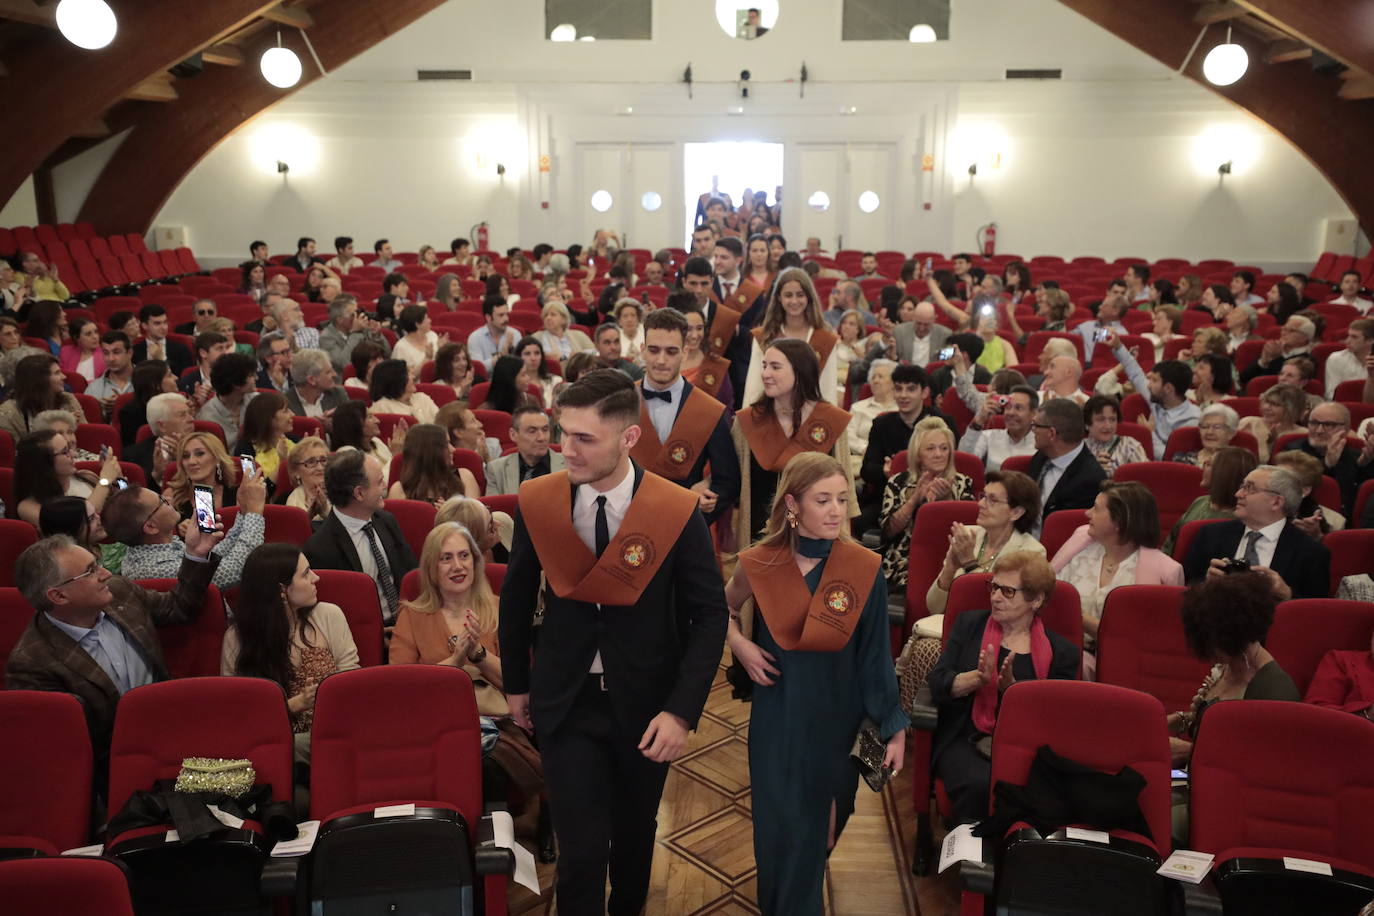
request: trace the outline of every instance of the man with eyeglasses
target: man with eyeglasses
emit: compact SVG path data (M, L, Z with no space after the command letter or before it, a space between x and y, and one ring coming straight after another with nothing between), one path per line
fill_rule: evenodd
M1085 446L1086 426L1082 411L1072 400L1055 398L1044 402L1034 415L1031 423L1036 445L1036 453L1032 458L1027 474L1039 484L1042 500L1041 519L1056 511L1064 509L1086 509L1094 504L1105 472L1091 451ZM1039 534L1040 524L1038 520L1034 531Z
M212 331L214 322L218 315L216 303L211 299L199 299L193 305L194 320L176 326L175 331L180 334L193 337L199 334Z
M1348 408L1339 402L1324 402L1312 409L1307 422L1307 437L1289 449L1303 452L1321 460L1325 474L1335 480L1341 492L1342 512L1348 520L1352 519L1357 492L1364 481L1374 478L1374 433L1368 437L1361 448L1352 447L1348 442L1351 431L1351 416Z
M1276 465L1260 465L1248 474L1236 493L1235 519L1202 526L1195 536L1184 560L1185 578L1192 584L1204 577L1249 571L1265 576L1279 600L1294 598L1325 598L1330 596L1329 568L1330 554L1327 548L1304 533L1292 523L1303 497L1301 485L1293 473Z
M36 612L8 658L5 684L9 688L73 693L83 705L95 756L97 792L105 785L110 740L119 698L130 689L170 677L156 630L160 627L190 623L200 614L206 591L220 561L210 551L224 537L221 532L204 533L194 528L188 533L174 588L164 593L144 589L125 577L113 575L98 564L100 560L65 534L47 537L28 547L17 559L13 570L17 587Z

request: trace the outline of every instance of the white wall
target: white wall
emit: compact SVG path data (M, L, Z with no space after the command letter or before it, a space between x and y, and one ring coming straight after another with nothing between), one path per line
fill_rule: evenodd
M865 169L890 172L882 210L845 240L906 250L970 248L978 225L997 220L1000 249L1025 253L1222 257L1272 265L1309 264L1319 252L1322 222L1351 213L1302 156L1266 127L1051 0L962 0L954 5L950 42L839 42L840 5L832 0L787 0L774 31L755 42L736 41L719 32L710 5L656 2L653 41L560 44L543 41L542 0L510 0L497 16L478 15L469 2L446 4L310 87L294 94L222 143L182 182L154 223L189 227L189 243L203 260L215 263L241 260L251 239L262 237L278 252L289 251L298 235L314 235L326 250L335 234L353 234L361 250L385 234L400 251L445 244L483 219L492 224L492 245L583 242L600 224L630 232L636 247L682 244L640 213L595 214L588 205L583 150L623 145L625 204L636 198L645 175L680 176L682 142L725 139L782 141L787 145L784 231L798 242L816 224L799 208L812 189L801 185L807 151L840 148L834 186L856 196ZM1243 127L1249 133L1225 182L1194 161L1195 138L1213 124ZM999 169L986 162L971 187L961 139L975 126L1003 153ZM1001 80L1005 67L1063 67L1064 81L1025 83ZM416 83L415 69L472 67L476 82ZM84 164L75 159L58 186L59 205L78 197ZM277 175L267 134L284 131L290 175ZM663 190L668 227L682 225L681 187ZM754 74L749 100L742 100L734 79L744 66ZM691 99L680 78L690 60L695 80ZM803 98L796 78L803 60L811 75ZM921 154L933 155L935 171L921 172Z
M31 226L38 223L36 201L32 177L26 179L6 204L0 210L0 226L6 227L25 226Z

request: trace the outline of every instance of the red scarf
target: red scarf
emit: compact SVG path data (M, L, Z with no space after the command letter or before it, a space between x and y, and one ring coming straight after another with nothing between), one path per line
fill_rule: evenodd
M994 678L980 688L976 694L972 712L972 720L977 730L984 734L992 734L996 720L999 697L998 677ZM1052 658L1052 649L1041 620L1038 614L1033 621L1030 630L1031 655L1036 679L1043 680L1047 677ZM991 653L996 661L1002 643L1003 629L990 612L982 636L981 645Z

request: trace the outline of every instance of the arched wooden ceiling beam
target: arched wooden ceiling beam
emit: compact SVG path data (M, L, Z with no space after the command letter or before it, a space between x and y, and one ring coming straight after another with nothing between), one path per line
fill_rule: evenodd
M300 57L303 67L301 82L291 90L279 90L266 82L255 63L263 50L277 41L275 31L259 36L257 44L243 48L248 66L210 70L177 84L179 98L173 103L141 106L130 133L98 177L77 218L92 221L100 232L145 231L178 184L215 146L244 123L296 90L321 77L299 31L283 28L280 40ZM331 71L442 4L445 0L392 0L384 4L369 0L322 0L310 7L314 23L308 35L325 68Z
M1299 40L1350 67L1361 70L1366 74L1374 74L1374 4L1364 0L1322 0L1316 3L1309 0L1236 0L1239 6L1260 19L1283 30Z
M276 5L258 0L218 0L189 3L184 0L143 0L119 5L119 29L113 42L103 50L87 51L73 46L55 30L36 32L30 40L17 44L5 58L9 75L3 78L6 123L23 126L0 158L0 201L8 200L28 176L64 142L150 78L179 63L212 40L246 24L264 10Z
M1232 86L1215 87L1202 76L1202 62L1208 49L1224 40L1224 25L1212 26L1185 69L1184 75L1255 115L1291 142L1331 183L1352 210L1367 234L1374 225L1374 170L1368 167L1369 150L1374 149L1374 108L1369 101L1343 101L1337 98L1338 81L1318 74L1302 63L1270 64L1265 62L1266 45L1237 29L1231 40L1246 47L1251 63L1245 76ZM1193 19L1199 7L1188 0L1059 0L1063 4L1173 69L1180 68L1201 27Z

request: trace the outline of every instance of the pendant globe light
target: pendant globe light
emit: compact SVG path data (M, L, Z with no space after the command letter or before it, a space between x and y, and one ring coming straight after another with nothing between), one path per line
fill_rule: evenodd
M1226 43L1218 45L1211 49L1204 59L1202 67L1205 78L1215 86L1230 86L1243 77L1248 68L1248 55L1243 47L1231 42L1231 30L1228 26Z
M265 79L272 85L278 88L287 89L297 85L303 72L301 62L295 52L282 46L279 30L277 36L277 47L269 48L260 59L260 69Z
M117 21L113 11L105 0L61 0L55 12L56 23L61 34L73 44L84 49L93 50L104 48L112 42L117 32Z

